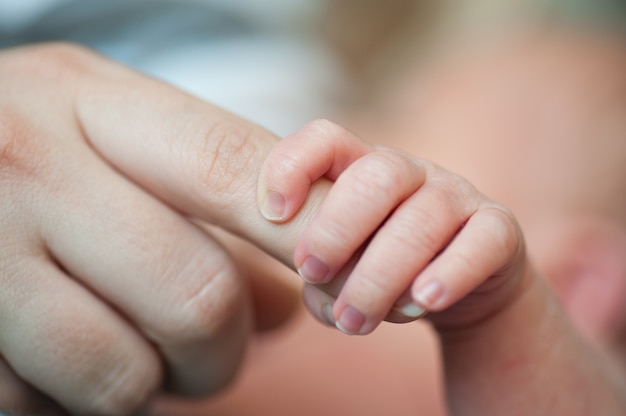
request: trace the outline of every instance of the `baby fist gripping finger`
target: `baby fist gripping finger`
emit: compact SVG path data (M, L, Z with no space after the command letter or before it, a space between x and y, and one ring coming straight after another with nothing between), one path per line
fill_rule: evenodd
M264 195L265 188L274 186L282 189L282 195L292 202L298 201L292 208L298 209L312 182L324 175L328 178L336 181L319 210L300 238L294 253L294 263L306 281L322 285L321 289L332 296L337 296L345 279L346 270L353 269L345 264L352 258L358 257L359 249L376 231L395 208L424 184L426 173L425 164L390 149L368 147L363 142L336 126L325 121L313 123L277 145L267 158L260 179L259 196ZM389 280L380 294L385 300L378 309L377 315L385 315L382 309L390 307L397 298L402 296L403 303L387 317L395 321L407 321L403 314L416 318L423 312L412 303L407 289L414 275L408 274L401 279ZM329 323L329 302L325 302L324 311L326 316L315 314ZM341 269L342 275L338 282L329 283ZM373 264L375 270L382 263L378 261ZM304 299L323 299L313 295ZM312 307L314 312L321 312L322 308ZM307 293L314 293L311 288Z
M261 190L270 182L281 182L282 195L292 202L291 209L298 209L312 182L324 175L335 181L316 215L302 234L294 252L294 262L305 279L311 283L322 284L319 291L310 286L304 292L308 308L324 323L333 323L344 332L352 334L367 334L384 318L400 314L417 317L427 310L443 310L480 287L493 289L496 283L509 280L495 278L508 270L514 260L521 258L521 234L515 221L505 209L487 199L463 178L434 165L388 149L372 148L368 151L351 135L347 141L343 129L337 140L329 140L329 129L319 141L320 130L308 127L277 146L268 157L261 179ZM293 175L278 180L271 177L283 178L285 163ZM412 294L408 287L418 277ZM489 309L490 301L481 309ZM473 313L481 315L480 308Z

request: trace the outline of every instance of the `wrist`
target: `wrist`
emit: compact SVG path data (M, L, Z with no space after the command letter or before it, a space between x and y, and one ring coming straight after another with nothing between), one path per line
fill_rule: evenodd
M615 378L605 362L584 343L570 324L547 285L529 267L526 284L516 298L498 313L472 327L456 330L439 331L444 361L447 393L452 414L479 414L483 415L516 414L557 414L580 415L593 414L601 409L600 414L623 414L625 408L623 387Z

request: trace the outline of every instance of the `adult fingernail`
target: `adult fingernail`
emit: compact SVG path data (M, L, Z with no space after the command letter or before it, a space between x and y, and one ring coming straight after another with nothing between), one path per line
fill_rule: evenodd
M278 192L269 190L265 195L261 205L261 212L264 217L269 220L274 221L278 221L283 219L285 208L285 198Z
M365 316L360 312L356 309L350 306L346 306L341 313L335 324L337 328L342 332L349 335L353 335L358 334L366 320Z
M300 267L298 268L298 272L301 276L306 282L315 284L320 283L324 283L324 281L329 272L328 266L316 257L312 256L308 256Z
M442 284L438 280L434 280L427 283L422 287L418 289L413 293L413 297L416 302L421 306L427 309L433 308L441 298L444 292L444 288Z

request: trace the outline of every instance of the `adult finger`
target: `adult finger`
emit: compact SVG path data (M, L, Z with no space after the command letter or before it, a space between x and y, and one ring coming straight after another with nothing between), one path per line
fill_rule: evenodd
M2 357L0 357L0 414L13 415L38 414L44 414L53 416L66 414L60 406L24 381L19 377Z
M42 255L35 257L12 255L13 265L3 276L3 289L0 293L0 350L19 378L46 394L72 413L87 414L127 414L145 403L156 390L161 380L161 367L157 356L149 344L128 324L90 292L72 280Z
M101 57L90 55L94 72L100 75L97 82L89 82L75 97L76 115L83 129L86 139L112 164L131 179L181 212L227 229L260 247L291 267L295 244L330 188L330 181L319 179L312 187L305 205L292 220L282 224L274 224L262 217L257 207L256 194L258 178L262 164L279 139L275 135L247 121L158 81L146 78L123 67L104 61Z
M258 211L256 201L257 180L262 163L270 150L278 141L276 136L253 124L160 82L149 79L94 55L89 55L98 82L86 82L75 97L76 115L88 140L108 161L134 181L182 212L228 229L266 249L287 264L291 264L294 244L302 229L303 219L310 215L315 201L319 202L320 188L328 185L321 184L314 187L313 195L295 221L280 225L269 223Z
M256 331L267 331L280 327L294 315L300 305L298 292L300 284L297 280L293 279L293 271L252 244L246 241L236 237L220 228L203 223L199 223L204 230L223 244L236 262L240 276L248 283L251 292L254 322Z
M219 387L231 378L241 359L249 326L248 305L245 288L225 250L197 228L115 171L94 154L84 141L73 110L75 93L85 85L98 80L90 78L92 72L106 79L101 67L89 68L91 54L64 46L47 47L10 51L1 56L3 75L12 76L10 85L30 84L24 90L7 88L4 82L3 109L8 108L8 133L9 143L0 154L6 161L2 166L9 185L13 186L9 207L18 191L24 193L36 212L30 213L19 212L17 216L37 222L37 232L43 236L50 263L57 262L94 294L93 301L102 304L109 303L118 318L132 322L132 330L150 339L166 359L169 388L186 393L204 393ZM24 177L14 178L11 167ZM18 228L16 234L29 234ZM51 99L56 105L50 108ZM140 355L150 356L141 350ZM58 84L64 88L52 88Z
M57 167L49 177L66 185L65 193L47 192L46 204L37 204L37 217L41 218L40 231L47 248L56 261L73 276L111 304L127 318L160 350L167 366L167 388L174 392L197 395L211 393L227 384L236 372L242 359L250 326L247 286L225 249L197 227L129 181L122 177L93 154L78 137L72 140L72 130L63 132L67 142L65 151L72 146L71 154L81 159L80 175L73 164Z
M224 249L195 226L120 177L96 159L89 169L84 169L80 178L74 178L74 199L66 196L58 200L52 195L45 207L48 217L55 220L42 223L41 230L47 246L54 258L76 278L120 310L159 350L166 360L168 389L185 394L208 394L224 386L236 372L243 355L250 326L246 285ZM71 217L62 213L72 210ZM88 153L81 160L90 159Z

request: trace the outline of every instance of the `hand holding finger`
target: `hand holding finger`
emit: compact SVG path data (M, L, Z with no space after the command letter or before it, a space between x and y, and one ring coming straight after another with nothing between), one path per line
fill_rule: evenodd
M293 176L307 180L292 180L292 193L307 192L311 182L332 168L334 172L328 177L335 181L319 210L301 236L294 254L294 263L307 282L321 284L317 290L307 286L304 293L306 304L316 317L326 323L335 323L338 328L349 334L364 334L372 331L382 319L401 312L408 317L418 317L428 310L438 311L449 307L479 288L484 288L486 280L494 281L505 270L518 268L523 245L517 224L505 209L489 201L461 177L424 161L383 149L363 149L355 137L349 136L351 141L318 139L319 131L310 128L299 131L297 144L289 140L276 146L268 158L262 176L267 180L263 185L290 182L273 170L288 161ZM474 313L492 309L489 301ZM318 158L318 162L302 160L305 154ZM287 199L302 202L304 198L295 198L287 191ZM345 264L351 257L353 265L347 269ZM342 130L334 128L334 132L343 138ZM344 275L334 279L341 269ZM503 281L516 280L513 275ZM498 295L490 299L497 304ZM408 289L414 280L413 291Z

